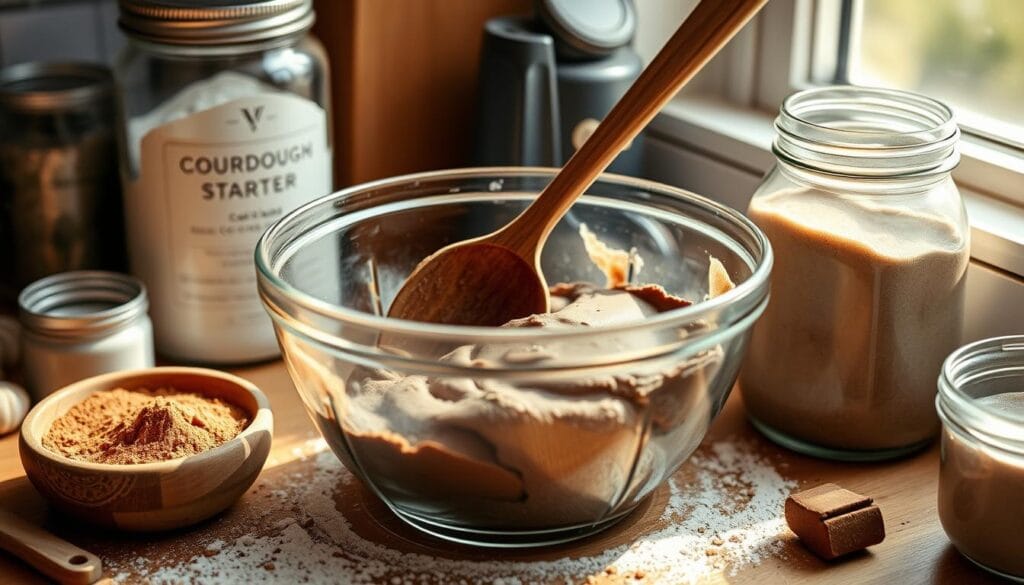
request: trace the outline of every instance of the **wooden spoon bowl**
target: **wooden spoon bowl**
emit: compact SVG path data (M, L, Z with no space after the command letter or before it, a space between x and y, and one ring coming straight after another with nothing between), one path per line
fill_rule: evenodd
M232 504L249 488L259 474L270 451L273 424L272 415L266 396L250 382L236 376L213 370L183 367L163 367L101 375L78 382L55 392L36 405L23 421L19 445L22 463L32 484L56 509L89 523L127 531L162 531L191 525L217 514ZM168 387L222 399L243 408L250 416L250 422L236 437L210 450L191 456L173 460L133 465L102 464L73 460L43 447L42 439L54 420L95 392L119 388L130 389Z
M390 310L394 314L415 313L417 321L459 325L501 326L513 317L548 312L550 302L547 285L541 272L532 264L509 248L489 242L463 242L459 245L443 248L423 261L416 273L418 278L410 280L392 304ZM516 283L515 294L509 294L510 283ZM466 285L448 286L450 280ZM428 302L427 299L445 299L445 302Z

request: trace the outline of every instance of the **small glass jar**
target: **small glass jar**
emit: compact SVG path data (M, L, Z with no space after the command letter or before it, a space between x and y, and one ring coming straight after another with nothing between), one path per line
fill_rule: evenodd
M123 116L121 143L126 223L132 272L146 284L151 298L157 348L163 355L185 361L224 364L248 362L277 356L278 350L273 331L257 297L252 255L257 239L271 223L296 207L333 191L327 56L319 42L308 34L314 20L311 0L226 0L201 6L172 0L121 0L120 25L129 39L116 70Z
M153 367L154 359L152 326L147 313L148 304L146 290L140 282L128 275L99 271L76 271L53 275L30 284L19 295L20 319L22 326L22 360L27 384L36 401L67 385L85 378L104 373Z
M907 92L855 87L827 87L797 93L786 100L775 123L777 134L773 149L778 162L754 194L747 213L769 238L775 254L769 306L755 328L740 378L744 401L753 424L776 443L809 455L844 460L876 460L902 456L929 443L940 427L933 408L934 382L943 360L961 341L965 273L969 262L969 230L962 199L949 173L958 164L958 130L949 108L935 100Z
M965 346L949 356L940 375L936 405L943 424L938 493L938 513L943 527L952 542L962 554L985 569L1024 584L1024 539L1021 534L1024 524L1024 334L983 340Z

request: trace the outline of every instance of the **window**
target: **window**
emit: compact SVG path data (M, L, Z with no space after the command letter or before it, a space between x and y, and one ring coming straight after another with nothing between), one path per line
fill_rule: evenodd
M965 134L962 144L963 160L955 176L961 184L1024 209L1024 2L1020 0L771 0L756 18L683 90L684 95L695 96L774 116L786 95L814 85L844 83L882 86L917 91L940 99L952 106ZM643 57L650 59L695 5L697 0L639 0L637 4L640 25L636 46Z
M972 257L1018 278L1024 277L1024 0L771 0L751 23L684 89L683 95L652 124L652 155L648 157L650 176L713 196L741 210L761 175L774 161L769 149L773 134L772 121L784 98L795 91L820 84L851 83L909 89L939 98L953 106L964 133L961 144L962 160L954 175L965 197L972 226ZM636 0L639 27L636 48L649 60L695 5L696 0Z
M807 43L793 42L795 62L805 64L791 71L791 89L822 83L848 83L880 86L915 91L938 98L953 107L964 134L962 164L955 174L960 183L1017 206L1024 206L1024 109L1021 105L1024 94L1024 12L1020 0L783 0L794 5L793 31L807 27ZM764 68L771 66L763 60L757 67Z
M848 40L843 80L860 85L876 85L916 91L942 99L955 108L961 126L974 133L1024 149L1024 7L1019 0L847 0L845 34Z

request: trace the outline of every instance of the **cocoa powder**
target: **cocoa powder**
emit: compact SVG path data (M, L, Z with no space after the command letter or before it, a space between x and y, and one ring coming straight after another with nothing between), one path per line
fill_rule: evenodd
M136 464L174 459L197 454L215 447L235 437L248 423L247 413L240 407L222 400L193 393L179 392L171 388L126 390L118 389L95 393L55 420L43 439L43 445L50 450L75 460L112 464Z

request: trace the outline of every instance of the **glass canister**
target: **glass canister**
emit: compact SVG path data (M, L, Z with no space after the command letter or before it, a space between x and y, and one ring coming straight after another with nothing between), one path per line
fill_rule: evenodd
M901 456L925 445L938 431L939 423L933 407L936 377L945 357L960 344L965 275L969 260L969 229L961 196L949 173L958 164L958 130L949 108L930 98L906 92L856 87L825 87L797 93L786 100L775 123L777 134L773 148L778 162L755 193L747 213L768 236L775 254L770 305L756 326L741 374L741 389L751 422L772 440L806 454L844 460L875 460Z
M145 287L137 280L127 275L101 271L73 271L53 275L30 284L19 295L19 318L22 324L22 360L27 384L35 399L39 400L56 390L85 378L109 372L147 368L154 366L153 335L151 322L147 314L148 304Z
M0 278L3 300L13 301L22 287L46 275L72 270L91 269L125 269L123 227L114 130L116 123L113 76L107 67L83 63L21 63L0 70L0 244L7 253L0 256Z
M133 273L144 281L150 294L157 349L172 359L225 364L267 359L279 353L273 331L257 296L252 260L255 243L266 227L289 211L332 190L329 89L326 56L319 42L307 34L315 19L310 0L228 0L202 5L170 0L120 0L120 25L129 39L117 69L123 120L121 147L129 253Z
M957 549L977 565L1024 584L1024 539L1020 536L1024 523L1024 334L983 340L965 346L949 356L942 370L936 406L943 423L938 494L938 512L943 528Z

